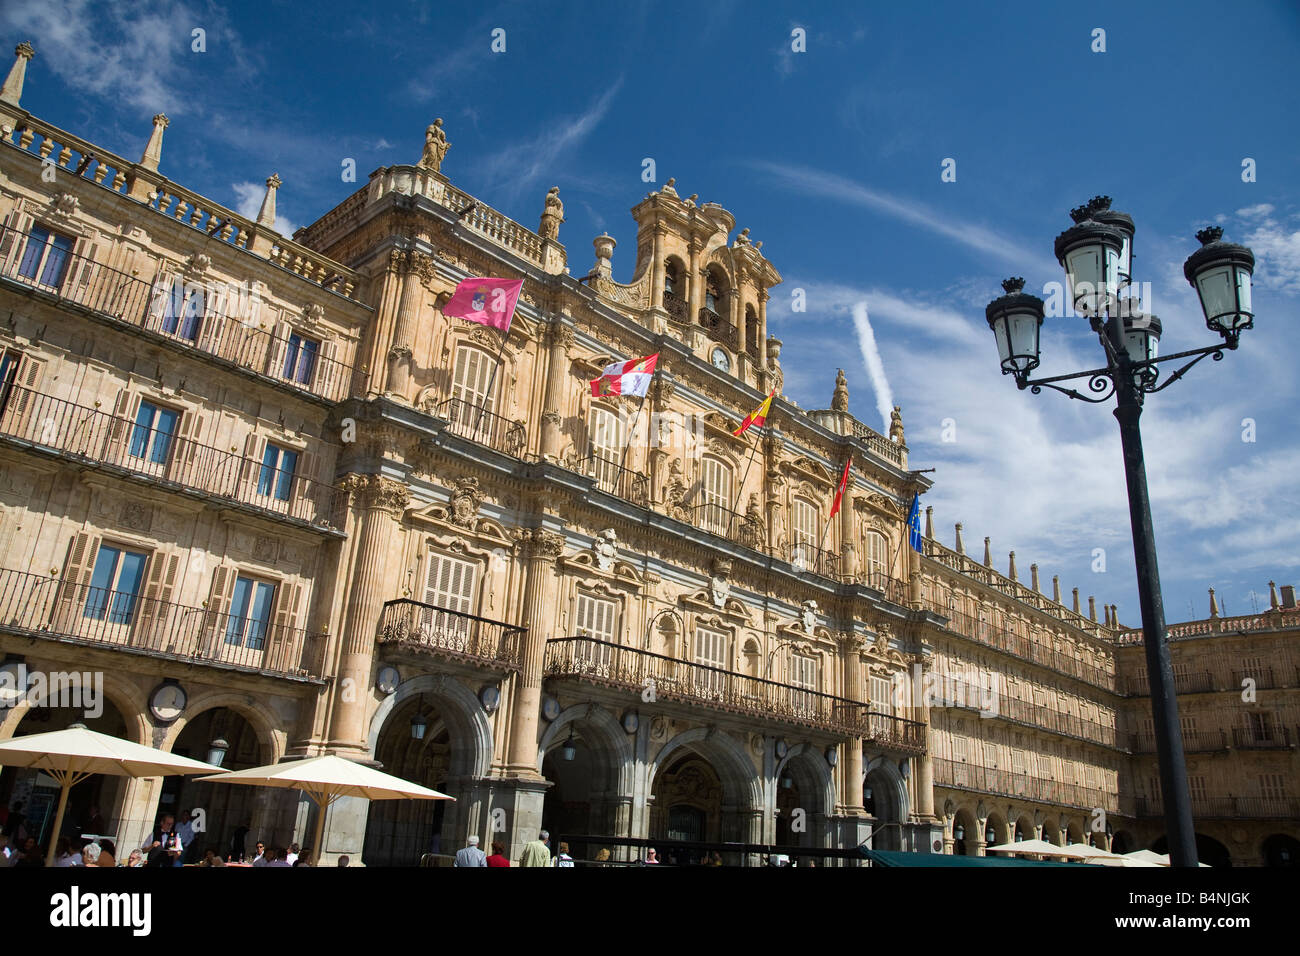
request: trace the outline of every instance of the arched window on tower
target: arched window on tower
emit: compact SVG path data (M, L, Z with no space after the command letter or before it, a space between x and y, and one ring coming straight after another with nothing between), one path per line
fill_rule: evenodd
M759 344L761 333L757 314L753 306L747 304L745 308L746 352L757 363L759 356Z

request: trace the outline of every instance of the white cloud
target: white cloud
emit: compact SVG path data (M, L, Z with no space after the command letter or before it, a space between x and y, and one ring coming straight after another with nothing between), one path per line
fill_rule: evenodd
M231 183L231 188L236 196L236 203L233 208L238 214L255 222L266 192L265 183L247 182ZM281 203L277 192L277 214L274 230L289 239L300 226L292 222L279 211Z

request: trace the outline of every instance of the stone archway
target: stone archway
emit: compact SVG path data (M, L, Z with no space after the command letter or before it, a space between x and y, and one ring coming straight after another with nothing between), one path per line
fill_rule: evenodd
M578 705L566 709L547 729L539 745L538 769L552 784L544 796L542 826L552 834L553 845L561 834L569 841L571 855L579 859L591 859L603 847L574 837L586 836L630 836L632 825L634 755L630 737L610 711L594 705ZM624 859L627 848L612 847L614 859Z
M968 808L963 807L957 810L953 817L952 825L953 855L962 855L975 856L978 842L981 838L979 832L979 823L975 814Z
M868 764L863 789L864 806L873 819L871 844L873 848L884 850L900 850L903 846L903 825L907 822L910 811L906 782L903 778L897 764L885 757L879 757Z
M777 765L775 777L775 844L785 846L826 847L829 839L829 814L834 805L833 777L821 751L806 743L791 747L785 759Z
M1011 828L1005 817L998 811L991 811L987 817L980 837L984 842L986 852L988 847L1005 844L1012 841Z
M647 837L666 840L670 822L686 822L681 811L677 815L683 820L673 821L673 805L705 811L703 817L696 816L710 842L763 843L765 805L762 780L754 764L738 742L728 735L705 728L696 728L677 735L664 744L647 768L648 789L652 796ZM734 859L723 858L728 865L742 865L745 861L737 854ZM692 797L689 801L680 796L688 786ZM709 789L716 787L716 799Z
M1263 865L1273 867L1300 867L1300 841L1291 836L1283 834L1273 834L1261 841L1260 854Z
M490 769L493 746L491 728L478 698L460 682L445 675L423 675L405 681L379 705L371 721L368 745L385 772L450 795L455 801L376 801L365 811L363 857L369 865L415 866L426 853L450 854L460 847L471 832L485 838L488 822L481 814L486 804L479 789Z

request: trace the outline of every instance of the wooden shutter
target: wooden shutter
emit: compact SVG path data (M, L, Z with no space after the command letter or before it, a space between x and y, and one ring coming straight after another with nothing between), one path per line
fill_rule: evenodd
M325 505L323 490L319 482L320 456L311 450L300 451L297 465L291 486L290 515L313 522L320 516Z
M70 266L65 288L69 291L71 297L84 305L87 301L87 292L98 271L98 265L96 261L97 245L82 237L75 244L73 251L74 257Z
M21 358L19 367L14 379L16 389L6 410L6 430L12 434L32 438L39 436L40 432L39 426L34 432L30 429L30 418L37 404L34 395L43 373L45 362L30 354L24 353Z
M245 438L243 454L238 481L239 489L237 496L249 500L256 500L257 484L260 474L261 462L257 453L261 438L254 432L250 432ZM275 483L275 477L273 474L271 490L273 495Z
M85 604L102 538L93 532L78 532L70 543L54 612L55 630L64 633L71 633L80 617L80 613Z
M493 360L480 349L468 346L460 346L457 351L451 397L473 406L482 406L490 413L495 411L494 395L489 395L489 382L493 381L492 392L496 390L491 372L494 365Z
M17 242L19 225L22 214L21 209L22 201L18 200L4 222L4 228L0 233L0 265L5 275L10 275L10 268L9 257L16 249L21 247L22 243Z
M237 575L234 569L220 565L214 569L212 583L207 603L207 609L201 655L209 659L214 659L219 656L223 639Z
M124 388L119 391L114 403L111 421L108 426L107 435L107 445L104 456L109 464L120 464L124 461L132 428L132 424L129 413L134 401L128 389Z
M301 584L282 584L277 585L276 604L272 619L273 625L265 666L274 670L293 671L299 668L302 648L304 643L299 632L299 613L303 588Z
M173 614L170 604L179 565L179 554L168 555L155 551L149 558L147 571L133 645L168 651L173 650L182 636L179 632L172 633L174 625L179 625L183 619Z
M704 528L718 534L725 534L729 523L727 511L732 504L732 473L730 467L718 459L707 457L701 459L701 491L704 516Z
M428 555L429 562L424 602L435 607L462 614L473 614L476 566L472 563L435 552L431 549ZM431 629L429 638L435 642L460 649L473 629L471 620L453 614L425 611L422 615L422 624Z
M273 336L268 348L268 359L267 373L271 378L290 381L296 381L296 375L291 378L285 377L285 366L288 350L288 340L294 329L286 322L277 320L272 326Z
M336 356L338 351L337 344L333 339L322 339L319 345L315 368L306 386L313 392L334 400L340 400L347 397L351 384Z

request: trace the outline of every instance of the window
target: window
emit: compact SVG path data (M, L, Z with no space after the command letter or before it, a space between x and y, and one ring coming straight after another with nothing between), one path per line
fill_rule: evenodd
M795 498L792 503L791 537L794 550L793 560L798 564L810 565L816 557L812 549L816 547L820 533L817 507L804 498Z
M494 400L492 393L494 361L484 352L476 348L466 346L462 346L457 349L451 394L452 398L468 405L485 408L489 412L493 411Z
M871 710L875 712L892 715L895 713L893 694L893 682L889 677L873 676L870 679L870 692Z
M727 667L727 634L704 628L697 628L696 633L694 660L699 664L722 670ZM724 675L714 671L698 671L699 676L698 685L699 690L712 696L722 693L723 687Z
M614 601L578 592L575 620L577 635L592 638L605 644L583 645L582 652L589 662L608 668L612 660L613 648L606 645L616 643L617 606Z
M665 265L664 292L669 295L679 295L679 269L677 264L673 260L668 260Z
M0 416L8 406L10 396L16 380L18 370L22 357L20 353L6 351L0 354Z
M817 691L817 661L815 657L799 654L793 654L791 660L790 685L801 689L792 695L792 702L796 712L807 712L813 710L813 696L803 691Z
M1206 799L1207 793L1206 780L1204 776L1200 775L1189 775L1187 779L1190 798L1194 802L1202 802Z
M706 275L705 290L705 306L710 312L718 313L718 284L712 272Z
M265 496L270 495L281 501L289 501L291 494L292 482L298 461L299 453L268 442L265 449L258 481L257 494Z
M732 470L729 466L716 458L706 457L701 460L701 492L702 528L716 534L725 535L729 526L728 516L733 499Z
M155 464L163 464L167 462L171 444L179 417L179 412L158 406L142 399L136 415L129 451L130 456Z
M66 276L75 241L72 237L52 232L44 227L32 226L18 270L20 276L30 280L36 280L37 284L58 289Z
M283 377L288 381L306 385L310 385L321 344L319 340L309 338L294 332L289 336Z
M869 578L876 579L887 576L887 554L888 550L886 537L878 532L868 532L866 544L867 567Z
M83 613L83 617L107 621L113 624L127 625L131 623L143 578L143 570L148 556L144 554L102 544L97 556Z
M592 455L598 487L608 491L615 491L624 442L622 423L621 417L608 409L593 407L591 414L590 437Z
M1284 799L1287 795L1286 781L1284 774L1261 774L1259 778L1261 795L1269 799Z
M201 321L205 313L206 295L204 289L196 284L186 284L182 278L176 276L162 306L161 327L164 332L176 335L191 342L197 340Z
M1273 738L1273 725L1271 716L1268 712L1260 711L1254 711L1247 714L1248 728L1253 742L1271 742Z
M275 593L275 585L241 575L236 580L229 618L226 629L225 644L235 646L242 646L256 651L263 648L270 621Z
M443 647L449 641L451 646L462 647L470 631L470 619L458 615L473 613L476 564L441 554L431 549L429 553L424 598L424 603L434 607L423 610L421 623L426 638Z

